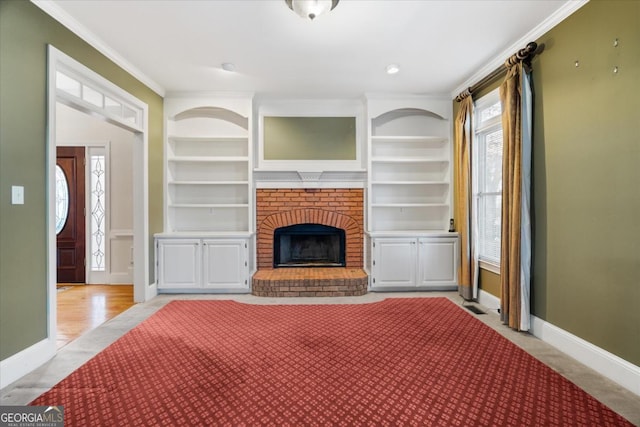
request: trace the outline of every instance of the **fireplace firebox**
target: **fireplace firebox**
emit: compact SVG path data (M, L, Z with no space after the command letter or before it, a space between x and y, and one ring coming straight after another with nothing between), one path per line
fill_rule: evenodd
M274 231L274 257L273 264L274 268L291 267L345 267L345 231L339 228L318 224L298 224L279 228Z

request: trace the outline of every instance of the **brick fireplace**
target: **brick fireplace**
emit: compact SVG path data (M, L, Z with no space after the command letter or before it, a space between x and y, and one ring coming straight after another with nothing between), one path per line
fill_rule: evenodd
M258 189L256 195L257 249L257 264L258 270L253 279L253 294L263 296L334 296L361 295L367 292L367 277L363 270L364 196L363 189L280 189ZM301 224L316 224L345 230L345 268L329 268L274 268L274 235L277 229Z

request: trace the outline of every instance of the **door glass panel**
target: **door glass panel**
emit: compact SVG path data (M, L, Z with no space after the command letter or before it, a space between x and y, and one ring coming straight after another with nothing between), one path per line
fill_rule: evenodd
M90 182L91 188L91 269L94 271L105 271L105 173L105 155L91 155L91 178Z
M105 96L105 110L109 113L116 115L121 118L122 114L122 108L123 108L122 104L117 101Z
M98 107L103 108L103 95L99 92L88 86L83 85L83 90L82 99Z
M77 97L80 97L81 91L81 83L78 81L58 71L56 74L56 86L57 88Z
M57 236L61 232L65 225L68 217L69 207L69 191L68 182L65 173L59 165L56 165L56 208L55 210L56 214L55 231Z
M137 124L138 120L138 116L136 111L132 109L127 106L124 106L124 110L123 119L127 122Z

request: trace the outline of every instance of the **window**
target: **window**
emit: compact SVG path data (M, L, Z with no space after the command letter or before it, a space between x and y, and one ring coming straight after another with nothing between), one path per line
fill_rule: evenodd
M475 217L477 225L477 250L481 266L493 271L499 272L501 243L501 212L502 190L502 157L503 147L501 111L498 88L477 101L475 108L475 140L472 164L473 176L473 189L475 205Z
M102 149L93 149L90 158L90 179L91 209L90 239L91 245L91 271L105 271L105 257L106 251L105 230L106 226L105 221L106 204L105 161L105 156Z
M116 99L115 93L108 97L105 93L108 92L97 85L72 76L76 73L71 72L56 70L55 84L58 91L58 97L62 98L71 99L74 101L82 100L91 106L96 111L109 117L117 119L120 122L129 125L140 125L142 120L142 113L141 109L129 104L123 99Z

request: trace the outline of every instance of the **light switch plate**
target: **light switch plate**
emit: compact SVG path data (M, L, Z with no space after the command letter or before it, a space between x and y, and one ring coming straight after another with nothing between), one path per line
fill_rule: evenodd
M12 204L16 205L20 205L24 204L24 187L22 186L12 186Z

